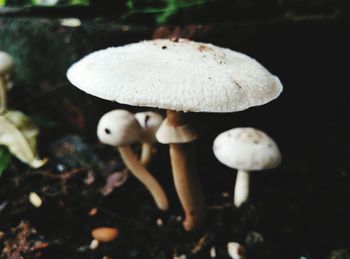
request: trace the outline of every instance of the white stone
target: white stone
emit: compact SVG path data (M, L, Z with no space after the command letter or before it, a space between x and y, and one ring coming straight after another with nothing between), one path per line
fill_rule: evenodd
M42 200L38 194L34 192L31 192L29 195L29 200L33 206L39 208L42 204Z

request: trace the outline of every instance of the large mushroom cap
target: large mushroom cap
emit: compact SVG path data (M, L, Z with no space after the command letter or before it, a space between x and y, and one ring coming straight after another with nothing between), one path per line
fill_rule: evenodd
M269 169L277 166L281 160L281 154L275 142L267 135L262 131L252 128L246 127L248 128L235 128L224 132L218 135L214 141L213 150L215 155L219 161L229 167L247 171Z
M138 106L154 107L179 111L206 112L231 112L243 110L250 107L264 104L278 97L282 90L282 86L278 78L271 73L255 60L244 54L210 44L202 43L181 39L177 42L162 39L156 40L144 41L119 47L109 48L92 53L71 66L67 73L67 77L75 86L88 93L104 99L116 101L120 103Z
M0 75L3 75L7 73L12 69L14 64L13 59L10 55L5 52L1 51L0 52Z

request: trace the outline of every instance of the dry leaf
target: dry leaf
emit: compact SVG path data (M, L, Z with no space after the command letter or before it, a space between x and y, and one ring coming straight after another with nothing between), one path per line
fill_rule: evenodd
M37 158L36 138L39 133L39 129L33 123L30 118L21 112L17 111L11 111L9 110L0 116L0 145L3 145L7 147L11 153L23 162L28 164L34 168L38 168L45 164L47 160L45 159L42 160Z
M128 177L128 173L127 170L122 170L124 171L119 171L111 174L111 175L108 176L105 186L101 189L102 194L106 196L110 194L114 189L119 187L123 185L126 181Z

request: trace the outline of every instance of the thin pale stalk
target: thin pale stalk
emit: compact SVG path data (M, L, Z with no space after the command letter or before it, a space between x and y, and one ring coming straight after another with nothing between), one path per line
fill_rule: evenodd
M147 166L149 163L152 157L153 147L152 143L147 142L143 142L142 144L141 151L141 156L140 160L143 165Z
M236 178L236 180L234 192L234 204L236 207L240 207L242 204L248 200L249 194L250 176L249 172L242 170L238 170Z
M123 147L117 147L120 153L123 160L127 167L136 178L143 183L150 192L159 208L164 211L168 209L169 205L167 197L163 189L158 182L150 173L140 162L135 154L129 146L125 146Z

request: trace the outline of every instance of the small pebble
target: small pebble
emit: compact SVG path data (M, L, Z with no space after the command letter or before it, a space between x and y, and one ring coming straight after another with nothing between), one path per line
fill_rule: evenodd
M185 259L188 257L185 255L181 255L177 256L174 256L173 259Z
M31 192L29 195L29 200L33 206L38 208L39 207L42 205L42 200L38 194L34 192Z
M56 166L56 170L59 172L62 172L66 170L66 167L62 164L58 163Z
M210 257L212 258L216 258L216 251L215 247L212 247L210 250Z
M76 18L64 18L66 19L61 19L60 22L62 26L71 27L78 27L82 25L80 24L82 24L80 20Z
M236 242L230 242L227 244L227 248L229 256L233 259L244 259L245 257L245 248L240 244Z
M95 239L93 239L90 244L89 247L92 251L93 250L97 249L99 245L99 241Z
M99 210L95 207L93 208L89 211L89 215L92 216L93 216L97 215L98 211Z
M96 239L101 242L110 242L117 238L118 234L119 234L119 230L115 228L109 227L99 227L101 228L96 228L92 230L92 233L91 233L94 239Z
M1 203L0 206L0 212L4 210L6 207L8 203L6 200L5 202Z
M163 222L161 218L158 218L156 222L157 225L159 226L163 226Z

